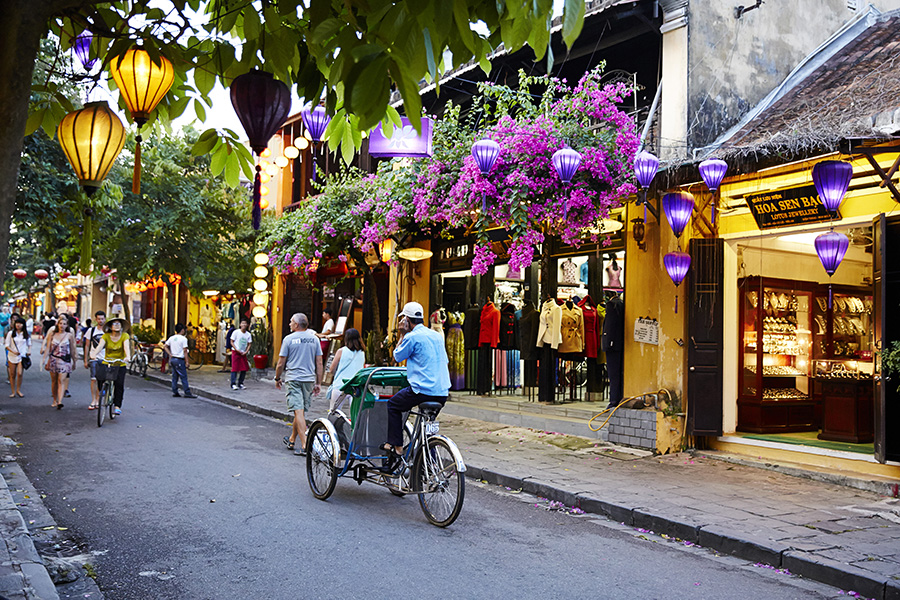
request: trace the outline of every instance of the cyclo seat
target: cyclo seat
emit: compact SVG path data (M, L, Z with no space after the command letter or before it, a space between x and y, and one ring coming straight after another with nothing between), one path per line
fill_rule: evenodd
M426 417L433 418L442 409L443 405L438 402L424 402L418 405L420 410Z

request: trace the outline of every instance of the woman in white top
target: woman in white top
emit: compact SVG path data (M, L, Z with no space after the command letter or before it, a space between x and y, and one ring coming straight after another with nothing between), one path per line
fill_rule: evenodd
M340 389L349 381L365 366L365 354L359 331L351 327L344 333L344 346L338 349L328 370L333 374L332 385L326 394L330 402L329 411L334 410L337 401L341 395Z
M10 399L16 396L24 397L20 390L22 382L24 370L22 359L28 356L30 361L31 341L24 319L18 317L6 337L5 342L7 353L7 359L8 375L11 388Z

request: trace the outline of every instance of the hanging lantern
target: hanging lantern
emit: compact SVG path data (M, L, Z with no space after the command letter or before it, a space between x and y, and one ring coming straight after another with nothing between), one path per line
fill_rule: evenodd
M266 149L268 142L283 124L289 113L291 104L290 91L286 84L275 79L271 73L255 70L234 78L230 90L231 101L248 137L252 149L259 156ZM260 177L261 167L257 163L252 196L253 203L252 222L254 230L259 230L261 220L260 193L261 182Z
M663 208L670 225L677 238L681 235L690 219L694 208L694 199L693 195L687 192L679 191L665 194L663 198Z
M387 239L382 242L380 249L380 254L382 262L387 263L391 259L393 247L393 242L391 239Z
M286 159L292 160L298 158L300 154L300 150L296 146L290 145L284 148L283 154Z
M152 112L172 86L174 79L174 69L171 62L163 56L158 56L159 64L154 63L149 53L142 48L132 48L123 55L112 59L110 63L110 71L137 127L132 193L140 194L141 156L141 139L140 131Z
M644 207L644 223L647 219L647 206L646 192L655 176L658 170L659 162L658 158L654 155L645 151L641 151L635 158L635 175L639 185L642 190L642 203Z
M63 150L82 186L88 195L92 195L99 188L124 145L125 137L125 129L120 120L104 101L87 103L84 108L70 113L63 118L57 129L57 135Z
M813 181L822 202L826 209L832 212L837 211L847 191L853 175L853 169L851 164L843 161L833 160L826 160L818 163L813 167L812 174Z
M818 255L823 266L830 279L838 268L849 247L849 238L845 235L832 230L816 237L814 244ZM828 308L832 308L832 288L830 282L829 287Z
M296 148L302 151L309 147L309 140L304 137L298 137L294 143Z
M312 111L308 107L301 112L301 118L310 136L311 140L315 143L321 143L323 135L330 121L330 119L324 107L320 106L316 106Z
M68 271L64 271L66 270L59 272L59 278L63 279L67 278L72 274Z
M12 274L17 279L23 279L27 277L27 273L24 269L18 268L20 269L15 269Z
M38 269L34 271L34 276L39 280L43 280L47 279L49 275L48 271L47 271L43 269Z
M261 265L257 265L254 269L253 273L256 278L264 278L268 276L268 267Z
M691 262L691 258L689 254L679 251L677 252L667 253L664 257L664 265L668 274L677 288L685 278L689 270ZM675 312L677 315L678 309L678 298L676 293L675 304Z
M707 159L700 163L699 170L702 178L708 189L715 194L719 187L723 179L728 167L727 163L719 159ZM714 225L716 221L716 199L714 196L711 206L711 220Z
M280 156L275 158L273 162L277 167L284 168L289 165L289 159L284 156Z
M82 70L89 72L95 66L97 59L90 58L90 48L93 36L88 30L86 30L76 37L73 48L76 59L81 66Z
M265 291L268 287L267 282L263 279L256 279L253 283L253 287L256 291L261 292Z
M263 197L260 201L260 209L262 210L266 210L270 206L269 201L267 198ZM265 186L262 187L265 189Z
M259 318L264 318L267 314L265 307L258 305L252 309L252 316Z
M181 283L182 279L180 275L176 274L170 274L169 278L169 282L174 285L177 285Z
M575 151L570 148L566 147L555 152L552 157L552 163L561 181L566 185L570 184L580 164L582 158L581 154ZM567 217L568 205L567 198L564 203L564 218Z
M260 265L266 265L269 261L269 257L267 253L263 252L259 252L254 256L254 260L255 264Z
M483 177L488 175L500 153L500 147L498 143L489 139L482 139L473 144L471 152ZM486 197L483 191L482 198L482 212L486 212Z

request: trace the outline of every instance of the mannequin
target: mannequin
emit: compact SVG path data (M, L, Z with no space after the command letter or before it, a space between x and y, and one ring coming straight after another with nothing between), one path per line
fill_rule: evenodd
M624 332L625 325L624 318L624 304L617 294L607 301L601 341L601 350L606 353L607 367L610 389L610 406L617 406L623 397L623 366Z
M607 287L620 289L623 288L621 281L622 268L619 266L615 257L613 257L611 264L606 267L606 274L607 272L609 282Z
M575 284L578 282L579 270L577 265L569 258L561 264L562 274L563 272L562 283L569 284Z

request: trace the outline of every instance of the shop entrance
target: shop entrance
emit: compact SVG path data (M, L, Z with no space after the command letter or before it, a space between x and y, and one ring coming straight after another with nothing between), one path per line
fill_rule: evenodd
M868 223L834 228L850 238L850 247L834 276L829 279L816 254L814 240L824 229L729 241L729 247L737 259L736 285L737 289L737 396L735 409L731 414L737 435L750 439L847 452L874 455L875 365L873 262L873 229Z

